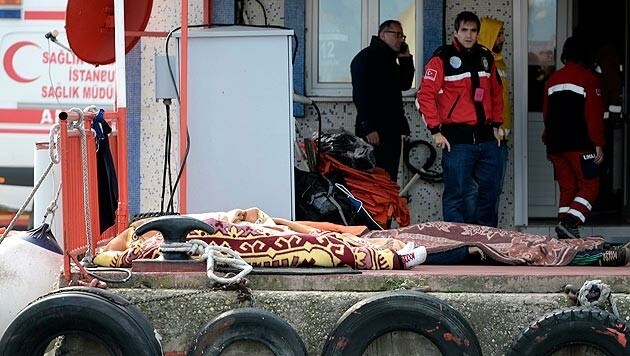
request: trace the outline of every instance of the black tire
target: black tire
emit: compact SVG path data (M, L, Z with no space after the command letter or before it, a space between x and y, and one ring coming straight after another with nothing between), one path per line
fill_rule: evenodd
M96 341L111 355L132 355L147 356L162 355L162 348L150 323L138 309L123 298L112 293L97 288L75 287L52 292L37 299L21 311L9 326L0 341L0 355L28 356L44 354L44 350L53 339L62 335L79 335Z
M151 342L148 346L152 355L163 355L163 350L160 343L161 337L158 332L138 307L132 304L126 299L119 295L107 290L93 287L77 286L73 287L66 287L49 293L39 299L50 295L69 292L78 293L85 293L102 298L111 303L126 310L129 314L138 324L147 338L156 342Z
M542 356L551 355L562 348L573 345L582 345L594 348L610 356L630 355L630 328L612 313L593 307L570 307L553 311L545 315L524 330L510 348L507 354L509 356L531 355Z
M209 356L220 355L225 348L238 341L254 341L265 345L277 356L306 356L306 350L303 342L295 330L284 320L272 313L258 308L242 308L225 312L215 318L207 324L198 332L187 353L188 356Z
M453 356L460 355L482 355L480 345L474 332L466 320L458 312L445 302L437 298L421 292L409 291L396 291L382 294L366 299L356 304L346 311L338 321L325 343L322 356L361 356L368 346L376 339L382 335L395 331L410 331L422 335L432 342L443 355Z

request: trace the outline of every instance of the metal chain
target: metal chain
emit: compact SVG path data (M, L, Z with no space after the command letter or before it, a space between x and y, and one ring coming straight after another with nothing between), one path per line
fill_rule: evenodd
M136 301L130 301L130 304L139 305L157 302L172 300L184 297L204 294L206 293L220 291L237 291L237 300L241 303L249 301L254 308L255 304L255 299L249 286L249 280L242 278L238 282L227 285L220 285L219 283L215 283L212 287L196 291L184 292L175 294L168 296L149 298Z
M60 335L62 336L58 336L55 340L54 346L54 350L57 350L62 347L63 343L64 343L65 337L64 335ZM55 355L57 355L57 352L55 352Z
M164 253L186 253L189 255L201 255L200 260L207 260L206 275L214 282L212 287L207 289L196 291L181 293L170 296L151 298L135 302L131 304L143 304L174 299L186 296L201 294L213 291L237 291L237 300L242 303L248 301L255 307L255 299L249 286L251 282L243 277L252 271L252 266L247 263L235 252L228 248L220 246L210 246L205 241L193 239L186 242L180 243L164 243L160 246L160 250ZM214 272L216 263L220 263L236 269L240 270L239 274L228 273L223 277L217 276Z

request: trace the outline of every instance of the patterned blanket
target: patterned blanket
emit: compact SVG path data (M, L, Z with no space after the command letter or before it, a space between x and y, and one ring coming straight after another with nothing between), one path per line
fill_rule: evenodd
M414 241L416 245L422 245L426 247L428 253L442 252L464 246L474 246L479 248L490 258L498 262L512 265L561 266L568 265L579 251L593 249L602 248L605 240L601 237L590 237L579 239L560 239L508 230L475 225L444 222L429 222L402 228L379 231L372 231L363 236L365 239L386 237L396 239L405 242Z
M187 239L200 239L211 245L227 247L239 254L246 262L256 267L304 267L309 266L328 267L349 266L355 269L403 269L402 263L394 251L402 247L402 243L389 239L373 239L369 241L349 233L323 230L306 225L279 219L271 219L268 215L256 208L244 210L235 210L225 213L214 213L190 215L205 222L214 229L214 233L210 234L200 231L194 231L188 234ZM159 248L164 239L160 233L152 231L141 236L135 234L136 228L150 219L137 222L116 237L101 251L94 258L94 264L109 267L131 267L133 260L141 258L156 258L160 256Z

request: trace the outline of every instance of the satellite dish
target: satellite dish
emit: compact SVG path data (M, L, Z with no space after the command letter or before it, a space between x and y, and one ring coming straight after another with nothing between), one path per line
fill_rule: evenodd
M105 65L115 62L114 10L114 0L68 0L66 11L66 23L65 28L69 44L75 55L85 62L96 65ZM139 32L144 31L150 17L153 0L133 0L124 2L125 24L125 30L131 32ZM141 38L137 36L125 36L125 53L129 52Z

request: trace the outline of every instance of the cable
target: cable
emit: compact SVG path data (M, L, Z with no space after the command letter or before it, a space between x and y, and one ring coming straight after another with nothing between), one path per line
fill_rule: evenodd
M51 65L52 67L51 61L48 61L48 74L50 85L58 105L60 109L62 109L62 105L61 104L53 83L51 71ZM52 37L47 34L45 36L47 39L48 48L48 52L51 53L51 45L50 47L51 38Z
M260 0L255 0L260 6L261 7L264 18L264 22L265 26L268 26L268 20L266 10L264 6Z
M439 183L443 181L442 173L432 169L437 157L437 152L433 146L429 142L422 140L417 140L409 142L404 142L403 155L404 162L410 172L418 175L420 179L430 183ZM429 154L425 162L421 168L415 167L411 162L411 153L414 148L422 146L428 149Z
M188 130L187 131L187 135L186 148L183 160L176 180L173 189L173 193L177 189L179 182L183 173L183 167L185 167L189 153L190 149L190 136ZM169 212L174 213L174 194L172 194L169 200L168 206L167 209Z
M170 166L171 168L170 153L172 135L170 125L170 109L171 99L164 99L163 102L166 108L166 115L167 119L166 126L166 130L164 160L162 183L161 201L160 210L161 214L165 212L164 207L165 199L166 183L167 175L168 173L169 185L169 195L172 196L174 192L171 180L171 173Z
M236 24L243 24L244 22L244 0L235 0L235 17L234 19Z
M245 0L235 0L235 19L236 24L242 25L246 25L244 20L245 20L244 14L245 12ZM268 19L267 12L265 7L260 0L255 0L261 8L264 19L264 26L268 27Z
M315 163L315 167L319 167L320 159L321 144L322 128L322 118L320 110L314 101L311 104L314 108L316 112L318 119L318 127L317 148L317 153Z

